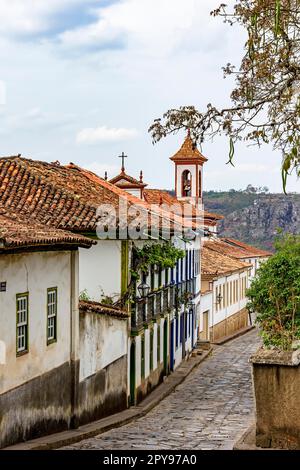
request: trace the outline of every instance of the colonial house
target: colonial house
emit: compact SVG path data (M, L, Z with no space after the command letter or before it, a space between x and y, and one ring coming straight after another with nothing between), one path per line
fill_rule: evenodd
M79 372L80 380L87 380L80 395L88 410L80 413L84 421L95 419L124 406L124 398L120 400L118 407L109 407L109 402L102 394L91 399L86 398L86 389L94 390L94 383L98 381L97 374L105 368L109 378L109 365L113 363L117 371L120 367L128 351L131 351L131 362L133 366L133 348L136 356L135 367L131 368L128 360L128 379L127 394L131 402L139 400L162 380L163 376L179 364L182 359L191 351L196 339L196 324L194 308L189 316L185 311L185 320L180 319L182 331L176 335L174 311L171 307L171 272L165 273L155 272L152 276L151 302L145 306L141 325L141 304L145 299L136 302L131 314L135 350L131 345L133 341L129 338L124 348L124 338L127 334L125 326L119 330L118 343L114 340L111 349L111 355L99 358L104 352L97 337L98 325L91 326L91 318L100 320L99 313L95 303L103 302L122 306L122 298L126 294L131 281L130 276L133 248L138 244L150 244L161 243L164 233L168 228L172 244L175 224L184 224L189 232L193 228L192 224L160 208L153 209L144 201L106 181L96 175L73 164L63 166L56 162L52 164L30 160L18 156L0 159L0 199L4 207L13 209L19 213L32 217L46 225L84 235L94 242L90 250L79 249L79 290L83 301L90 302L89 314L86 319L82 318L87 312L82 310L81 324L90 330L90 335L81 335L81 368ZM199 259L199 245L197 250L186 249L187 261L183 260L178 268L178 288L182 294L201 285L194 280L200 274L194 268ZM153 228L152 215L156 216L155 230L156 236L143 236L144 240L133 240L129 231L130 223L138 236ZM109 237L98 238L99 223L105 229L111 220L116 223L115 232L109 232ZM145 213L144 222L135 222L135 209ZM94 353L98 358L88 367L93 347L97 347ZM182 247L186 246L184 240L176 242ZM125 218L121 211L121 206L125 206ZM187 332L183 335L184 324ZM112 210L114 214L110 220ZM112 338L108 333L107 338Z
M251 265L251 270L249 274L249 279L250 283L255 276L260 266L266 259L272 255L270 252L254 247L240 241L233 239L223 237L219 238L211 237L206 239L206 245L212 249L222 254L228 255L243 262L250 263Z
M182 361L188 357L197 342L200 318L200 301L201 279L200 273L201 243L204 213L201 209L202 193L202 165L206 160L193 145L189 134L178 153L170 159L176 163L176 176L178 170L189 180L190 175L196 180L190 183L198 190L189 194L178 184L178 196L172 196L166 191L148 189L141 171L139 180L126 173L123 158L121 172L109 181L117 187L137 196L154 210L160 209L170 218L173 213L188 230L187 237L172 235L172 243L185 252L185 257L180 260L173 269L167 269L161 272L150 265L148 273L144 278L144 282L148 287L147 298L136 302L133 308L131 329L130 356L130 377L131 403L138 402L171 371L175 369ZM216 224L217 215L205 213L207 224L211 227ZM187 293L190 298L185 303L180 301Z
M246 305L247 301L246 296L246 291L249 286L249 276L251 269L251 264L243 262L231 256L226 255L213 249L212 246L219 241L215 241L205 242L202 248L202 254L201 277L202 281L201 288L201 309L200 332L200 338L207 341L216 342L230 336L235 333L244 331L250 324L251 320Z
M5 347L0 367L0 447L22 440L70 427L76 418L76 391L78 387L76 372L79 366L79 351L78 347L79 327L78 296L78 247L85 249L92 245L92 241L82 236L51 228L19 218L0 205L0 341Z

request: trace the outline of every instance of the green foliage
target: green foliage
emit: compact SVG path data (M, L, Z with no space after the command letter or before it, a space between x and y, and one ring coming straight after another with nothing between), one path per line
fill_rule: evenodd
M284 350L288 350L292 348L293 341L300 339L300 235L289 235L278 237L276 244L276 253L262 265L258 272L257 276L253 281L247 295L250 300L247 307L251 310L258 312L257 318L257 322L260 327L264 345L269 348L274 347Z
M177 260L184 258L185 254L183 250L177 248L169 242L165 242L162 244L147 244L141 248L134 247L134 255L135 265L131 271L131 275L137 280L139 276L139 270L143 273L148 273L150 266L154 265L161 269L171 268L175 267Z
M236 0L229 5L222 4L210 14L216 17L221 17L229 25L244 29L246 40L244 44L244 55L237 67L228 61L223 68L224 77L235 77L235 83L227 103L222 109L210 102L200 110L191 105L168 109L161 118L155 119L149 129L153 142L157 142L168 135L175 134L181 129L188 130L194 142L201 145L205 140L210 141L216 136L223 134L228 137L230 146L228 163L233 164L234 145L244 140L258 146L272 143L274 149L282 153L282 180L284 192L286 189L288 175L294 172L300 176L300 154L299 150L300 136L300 101L299 97L300 51L299 45L300 29L300 0ZM239 34L242 42L244 35Z
M111 306L114 304L113 298L109 296L103 296L101 299L101 304Z
M80 292L79 299L79 300L84 301L90 301L90 298L88 294L87 289L84 289L84 290Z

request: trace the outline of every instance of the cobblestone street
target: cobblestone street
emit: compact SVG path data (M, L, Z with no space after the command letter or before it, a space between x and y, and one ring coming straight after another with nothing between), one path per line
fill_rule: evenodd
M254 412L251 376L251 371L248 359L252 352L256 350L260 342L257 333L254 329L249 333L234 340L222 346L216 346L211 356L192 372L182 384L178 386L176 390L145 416L127 425L65 448L66 449L175 449L232 449L233 444L250 423Z

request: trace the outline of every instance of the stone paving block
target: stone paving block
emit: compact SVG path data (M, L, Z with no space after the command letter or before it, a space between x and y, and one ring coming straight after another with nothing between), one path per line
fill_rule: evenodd
M176 387L175 391L163 400L146 415L127 425L65 448L66 449L137 449L199 449L203 450L224 449L232 449L234 443L241 433L253 420L254 404L252 392L251 370L248 361L249 357L258 347L261 343L255 329L245 335L215 348L212 355L189 375L183 383Z

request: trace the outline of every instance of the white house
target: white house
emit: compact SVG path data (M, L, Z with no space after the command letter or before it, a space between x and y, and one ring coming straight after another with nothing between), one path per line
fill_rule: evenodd
M204 243L202 250L202 254L201 277L202 275L200 334L200 339L216 342L233 334L241 331L250 325L250 318L246 306L247 302L246 291L249 286L249 276L251 269L251 264L240 261L230 256L220 253L212 248L214 241Z
M0 447L70 427L76 416L76 393L77 387L75 370L79 367L79 341L78 282L78 247L89 248L92 242L84 237L26 221L22 222L14 215L7 216L7 210L0 206L0 339L2 346L2 356L0 366Z

